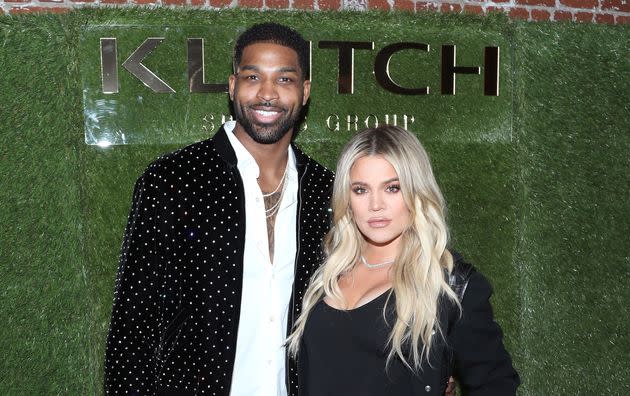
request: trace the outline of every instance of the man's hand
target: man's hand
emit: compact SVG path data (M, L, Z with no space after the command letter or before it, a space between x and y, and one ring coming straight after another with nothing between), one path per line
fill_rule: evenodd
M453 377L449 377L449 378L446 390L444 396L455 396L456 392L456 383Z

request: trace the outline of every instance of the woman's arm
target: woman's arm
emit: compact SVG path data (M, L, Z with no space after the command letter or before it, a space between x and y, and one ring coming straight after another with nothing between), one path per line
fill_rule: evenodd
M491 286L481 273L474 271L471 276L462 301L462 317L457 321L453 330L451 341L455 354L455 375L464 395L503 396L516 395L516 389L520 383L519 376L513 367L510 356L503 344L501 328L493 319L492 308L489 299L492 293Z

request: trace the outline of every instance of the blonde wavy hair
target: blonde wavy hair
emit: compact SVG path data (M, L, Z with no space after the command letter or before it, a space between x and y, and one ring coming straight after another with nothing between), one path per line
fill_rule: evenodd
M389 352L386 366L396 355L409 368L420 370L424 358L430 364L429 358L435 335L444 336L438 321L438 304L441 298L445 297L461 308L456 296L447 283L444 271L452 272L453 258L447 249L448 231L445 219L445 203L432 171L428 154L413 134L397 126L386 125L376 128L363 130L354 136L345 146L338 161L333 191L332 207L333 215L332 226L324 241L325 262L313 275L303 300L303 309L287 341L288 352L295 357L299 351L300 343L309 314L320 299L327 297L339 306L347 306L338 284L339 277L349 272L358 261L365 240L354 222L350 207L351 182L350 177L351 168L358 159L367 156L382 156L393 166L398 176L404 201L410 212L410 223L401 236L400 250L392 267L392 292L395 296L395 320L388 341ZM386 309L390 300L388 296L383 315L386 320Z

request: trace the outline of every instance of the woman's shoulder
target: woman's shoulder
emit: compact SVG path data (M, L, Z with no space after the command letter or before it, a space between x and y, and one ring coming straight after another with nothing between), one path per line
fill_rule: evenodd
M503 344L502 330L494 320L490 298L492 294L492 287L486 277L469 264L465 262L460 255L454 255L455 267L452 272L457 277L458 285L464 285L460 295L461 313L457 318L451 333L451 341L455 355L458 381L465 394L476 395L514 395L519 382L519 377L512 365L510 356Z
M447 281L452 290L453 290L461 304L465 297L471 294L489 296L492 292L492 288L489 281L482 273L477 270L475 266L468 262L464 258L459 252L451 250L454 264L453 269L449 275Z
M477 271L473 265L465 261L462 255L455 251L451 251L454 263L452 271L448 276L448 284L455 293L459 301L461 302L472 277Z

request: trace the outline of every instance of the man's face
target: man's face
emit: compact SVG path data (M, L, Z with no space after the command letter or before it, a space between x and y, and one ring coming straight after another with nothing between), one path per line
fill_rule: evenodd
M234 105L234 111L237 122L254 141L261 144L272 144L277 142L293 129L300 115L300 111L307 101L310 94L310 81L303 79L297 53L292 49L281 45L269 43L255 43L245 47L240 63L237 67L236 74L229 76L229 93Z

